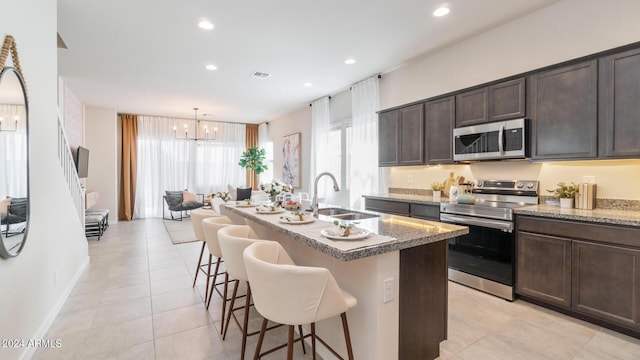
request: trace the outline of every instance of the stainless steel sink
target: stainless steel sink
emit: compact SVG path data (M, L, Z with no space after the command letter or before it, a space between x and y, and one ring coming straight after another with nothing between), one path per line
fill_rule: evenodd
M371 214L355 211L349 209L337 208L326 208L320 209L318 211L319 214L329 216L337 219L344 220L358 220L379 217L378 215Z

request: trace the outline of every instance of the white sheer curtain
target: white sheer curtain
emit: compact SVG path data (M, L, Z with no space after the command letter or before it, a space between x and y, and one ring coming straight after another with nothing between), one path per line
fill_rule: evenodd
M364 202L361 195L367 194L378 193L379 189L378 182L379 177L378 158L378 118L376 113L379 109L379 81L377 76L362 81L352 86L352 126L350 146L350 172L349 176L350 184L350 206L355 209L364 208Z
M138 147L137 180L134 218L158 217L162 216L163 200L162 196L166 190L187 190L200 193L226 190L227 185L240 183L244 173L237 163L245 145L245 124L216 123L217 131L217 142L200 142L175 138L176 128L182 137L183 123L194 120L149 116L138 116Z
M26 114L24 105L18 105L2 104L0 107L0 120L2 123L2 131L0 133L0 150L5 161L0 162L0 195L0 199L7 197L27 197L27 140L25 135L26 129L25 123ZM16 128L16 131L3 131Z
M274 177L273 161L274 155L274 147L273 140L269 136L268 127L268 123L261 123L258 128L258 132L259 148L265 149L266 157L266 163L268 167L268 170L260 174L258 180L260 184L270 182Z
M330 102L329 97L325 97L312 102L312 109L311 144L311 153L309 187L309 193L313 196L314 187L314 182L316 175L324 171L328 171L329 165L329 157L327 156L330 145ZM319 197L325 197L328 191L332 191L330 179L324 179L320 181L318 192Z
M207 141L196 143L195 170L195 188L197 192L204 194L221 191L226 191L229 184L236 186L246 183L245 171L238 164L240 158L242 154L246 149L246 130L244 124L238 124L218 122L210 122L208 125L217 129L217 137L215 142Z

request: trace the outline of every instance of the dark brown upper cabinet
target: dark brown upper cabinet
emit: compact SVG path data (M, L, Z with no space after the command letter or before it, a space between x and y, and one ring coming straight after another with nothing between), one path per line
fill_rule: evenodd
M455 127L461 127L488 122L488 90L487 86L482 88L473 90L456 95L455 104L456 102Z
M640 156L640 119L640 48L604 57L600 63L600 97L599 101L600 111L600 156L614 158L635 157Z
M534 74L529 79L530 87L529 96L531 127L531 150L533 160L552 159L589 159L597 157L597 124L598 76L597 61L593 60L573 65L562 67Z
M455 124L455 96L451 96L445 98L429 101L425 103L425 163L430 164L438 164L453 163L453 128Z
M399 161L399 111L395 110L393 111L383 112L379 114L379 134L378 132L379 140L378 144L379 156L379 166L388 166L397 165Z
M469 91L456 95L456 114L455 127L467 126L489 122L505 120L525 117L526 113L525 78L520 78Z
M402 108L385 112L379 113L379 166L412 165L419 165L424 163L424 104L420 103Z
M489 103L488 108L489 113L488 118L489 122L520 118L524 118L526 114L526 98L525 94L526 90L524 78L513 80L493 85L488 87L488 99Z
M400 165L418 165L424 163L424 105L421 103L400 109L400 159L399 161Z

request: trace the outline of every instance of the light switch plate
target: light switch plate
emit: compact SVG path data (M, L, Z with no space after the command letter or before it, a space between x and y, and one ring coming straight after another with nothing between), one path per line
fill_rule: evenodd
M384 280L383 285L384 285L383 302L386 303L390 302L394 300L394 278L389 278Z

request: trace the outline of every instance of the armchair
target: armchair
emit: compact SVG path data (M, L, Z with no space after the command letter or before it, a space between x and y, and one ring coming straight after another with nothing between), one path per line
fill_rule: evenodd
M163 219L168 220L175 220L182 221L183 217L188 217L188 212L190 211L204 206L204 194L195 194L184 191L165 191L165 195L163 195L163 199L166 204L171 218L166 217L165 212L165 207L163 204ZM173 212L179 212L180 216L175 218ZM199 197L201 201L197 201ZM195 199L192 197L195 195ZM185 199L185 194L187 195Z
M18 231L10 232L10 225L22 223L27 221L27 214L28 198L24 197L25 198L12 198L11 201L7 207L7 212L2 214L0 220L1 224L6 225L5 232L6 237L24 232L24 229Z

